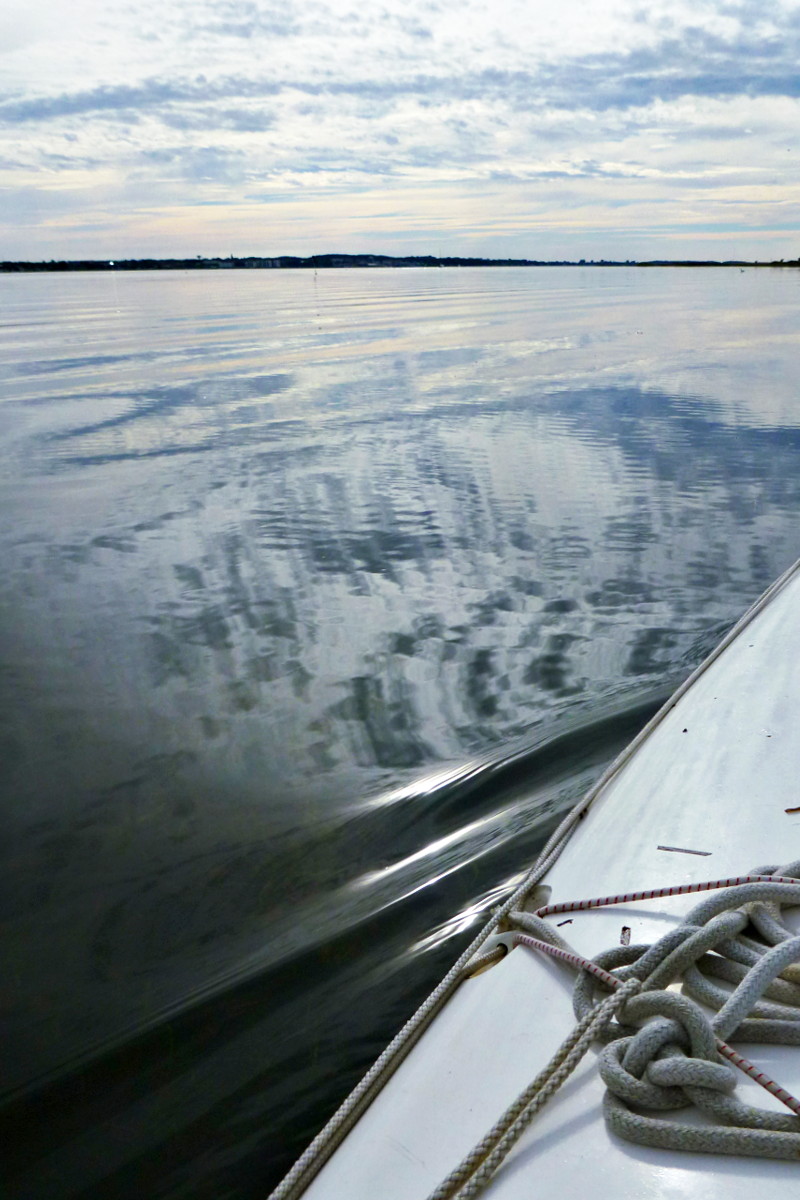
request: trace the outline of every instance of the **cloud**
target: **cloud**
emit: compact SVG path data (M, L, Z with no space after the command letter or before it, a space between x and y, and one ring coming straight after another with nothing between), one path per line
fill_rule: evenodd
M230 183L239 183L246 178L246 161L243 152L223 150L213 146L200 146L196 147L180 147L157 149L142 152L142 159L146 162L175 169L173 174L188 181L200 182L221 180Z
M187 131L215 129L246 133L262 133L273 126L276 119L274 111L258 106L251 107L222 105L206 106L183 105L164 109L159 115L160 120L169 128Z
M80 115L161 111L173 126L181 120L181 110L190 109L183 123L218 120L220 127L250 129L247 110L219 108L220 102L292 95L324 99L329 105L341 97L383 102L415 99L431 108L454 102L500 103L514 113L534 109L586 110L601 113L614 109L640 108L689 96L704 98L736 97L800 97L800 75L795 67L800 51L800 35L789 43L775 39L727 42L700 31L692 31L683 39L666 39L652 49L568 58L527 71L486 67L475 71L431 73L401 73L394 77L275 78L258 74L175 79L147 78L136 84L104 85L52 95L0 99L0 123L13 124L49 121Z
M208 35L216 37L251 39L266 35L272 38L283 38L298 35L302 30L302 22L299 18L299 7L286 2L259 5L249 0L222 0L212 6L205 5L205 11L201 8L197 16L188 22L193 35Z
M239 78L210 81L201 75L195 79L177 82L161 79L146 79L137 85L106 85L59 95L0 101L0 122L19 123L56 119L61 117L106 112L126 114L188 103L211 102L232 97L275 95L281 90L279 85Z

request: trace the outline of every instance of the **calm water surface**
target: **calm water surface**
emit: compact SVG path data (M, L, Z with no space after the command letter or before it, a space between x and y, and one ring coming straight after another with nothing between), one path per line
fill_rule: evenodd
M0 698L4 1058L2 1119L12 1145L8 1196L261 1198L531 860L552 825L750 601L800 553L800 409L798 375L800 277L795 271L539 269L175 273L0 277Z

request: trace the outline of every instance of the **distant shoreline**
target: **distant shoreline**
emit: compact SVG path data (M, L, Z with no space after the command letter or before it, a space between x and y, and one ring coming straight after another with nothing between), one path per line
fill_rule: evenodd
M52 260L45 262L15 261L0 261L0 273L32 273L86 271L110 271L264 269L398 268L495 267L574 267L589 266L612 267L718 267L761 268L800 267L800 259L764 261L730 260L575 260L494 259L475 257L399 256L366 254L320 254L307 257L285 256L268 257L252 256L243 257L147 258L108 260Z

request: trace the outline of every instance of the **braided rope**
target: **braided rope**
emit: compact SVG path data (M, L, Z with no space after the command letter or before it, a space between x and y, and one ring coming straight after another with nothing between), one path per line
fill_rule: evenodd
M797 884L796 878L765 874L751 874L743 876L731 877L717 880L691 883L633 892L620 893L600 898L551 904L537 910L536 915L541 918L552 915L603 907L619 904L725 888L751 883L763 882L785 884Z

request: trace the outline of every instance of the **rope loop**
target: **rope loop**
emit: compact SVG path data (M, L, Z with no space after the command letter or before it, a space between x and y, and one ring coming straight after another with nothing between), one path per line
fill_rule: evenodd
M633 1024L645 1022L636 1034L609 1043L599 1055L599 1069L606 1086L619 1098L640 1108L661 1110L683 1108L693 1102L685 1088L706 1089L727 1094L736 1086L736 1072L721 1060L712 1027L704 1013L689 999L675 992L643 992L626 1003L623 1016L625 1021ZM653 1017L668 1018L653 1021Z

